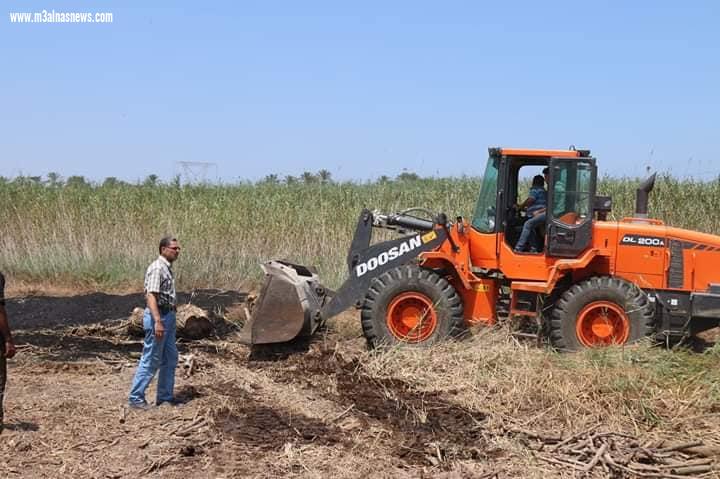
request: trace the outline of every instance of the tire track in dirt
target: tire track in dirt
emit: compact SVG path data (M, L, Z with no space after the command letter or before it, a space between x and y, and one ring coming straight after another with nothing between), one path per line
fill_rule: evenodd
M217 427L222 433L230 436L235 442L248 447L267 452L280 450L287 443L324 445L328 446L349 444L344 432L340 429L326 424L320 420L276 406L271 406L262 402L245 390L230 383L226 383L217 387L212 388L214 392L230 398L226 405L214 411L212 417Z
M396 378L374 378L364 373L361 364L357 359L347 360L332 349L314 349L307 354L291 356L283 361L251 363L247 367L272 375L277 382L299 384L316 392L321 396L338 404L367 426L371 426L374 421L392 431L389 446L393 451L393 455L412 465L426 465L455 460L484 458L487 441L483 434L482 424L485 415L449 402L438 393L416 391L408 383Z

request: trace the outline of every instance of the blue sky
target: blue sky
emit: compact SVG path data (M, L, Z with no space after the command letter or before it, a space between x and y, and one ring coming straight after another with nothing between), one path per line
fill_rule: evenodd
M0 175L82 175L98 181L110 175L133 181L152 173L168 179L178 171L177 161L214 162L221 180L257 179L273 172L282 176L326 168L338 179L371 179L383 175L394 176L406 169L427 176L481 175L489 146L590 148L599 160L601 174L641 176L647 167L681 176L713 178L720 174L720 38L718 2L703 2L420 2L125 2L5 1L0 33ZM11 24L8 13L45 10L113 12L113 24Z

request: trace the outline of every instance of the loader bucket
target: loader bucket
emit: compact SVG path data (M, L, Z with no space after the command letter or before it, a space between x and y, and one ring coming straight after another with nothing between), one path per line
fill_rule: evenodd
M328 298L328 291L320 284L318 276L313 268L280 261L270 261L261 265L266 275L264 285L252 308L250 317L240 334L240 341L248 345L279 343L287 342L299 337L312 335L322 322L320 311Z

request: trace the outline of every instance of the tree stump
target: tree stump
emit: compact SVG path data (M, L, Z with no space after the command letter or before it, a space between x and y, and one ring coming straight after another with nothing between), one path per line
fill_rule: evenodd
M209 336L213 331L213 326L206 311L196 306L189 304L185 304L178 307L176 312L177 330L177 336L189 339L201 339ZM145 309L137 307L132 312L127 322L127 333L131 336L144 336L143 319Z
M127 335L134 337L143 337L144 335L143 321L144 309L137 307L133 309L133 310L127 322Z
M178 307L176 315L177 321L178 335L190 339L201 339L210 335L213 330L213 326L209 319L207 312L200 308L191 304L185 304Z

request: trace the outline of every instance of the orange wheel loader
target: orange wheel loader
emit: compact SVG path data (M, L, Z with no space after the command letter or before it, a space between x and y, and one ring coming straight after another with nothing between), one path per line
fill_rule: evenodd
M597 165L589 150L540 150L491 148L472 221L459 216L451 221L444 213L425 219L414 210L389 215L367 210L361 212L347 259L349 277L336 292L323 287L315 269L275 260L263 265L267 278L241 335L248 344L281 343L312 334L323 322L354 305L359 308L363 332L370 348L386 345L426 346L478 324L493 325L499 316L534 318L556 348L569 351L615 344L627 344L649 336L661 341L673 341L720 324L720 237L672 227L647 216L648 196L654 184L654 174L638 187L635 215L618 221L607 221L613 200L596 194ZM518 208L523 181L527 171L544 169L547 177L544 219L534 218L532 234L535 244L529 251L519 250L517 242L530 215ZM371 245L372 228L393 228L403 236Z

